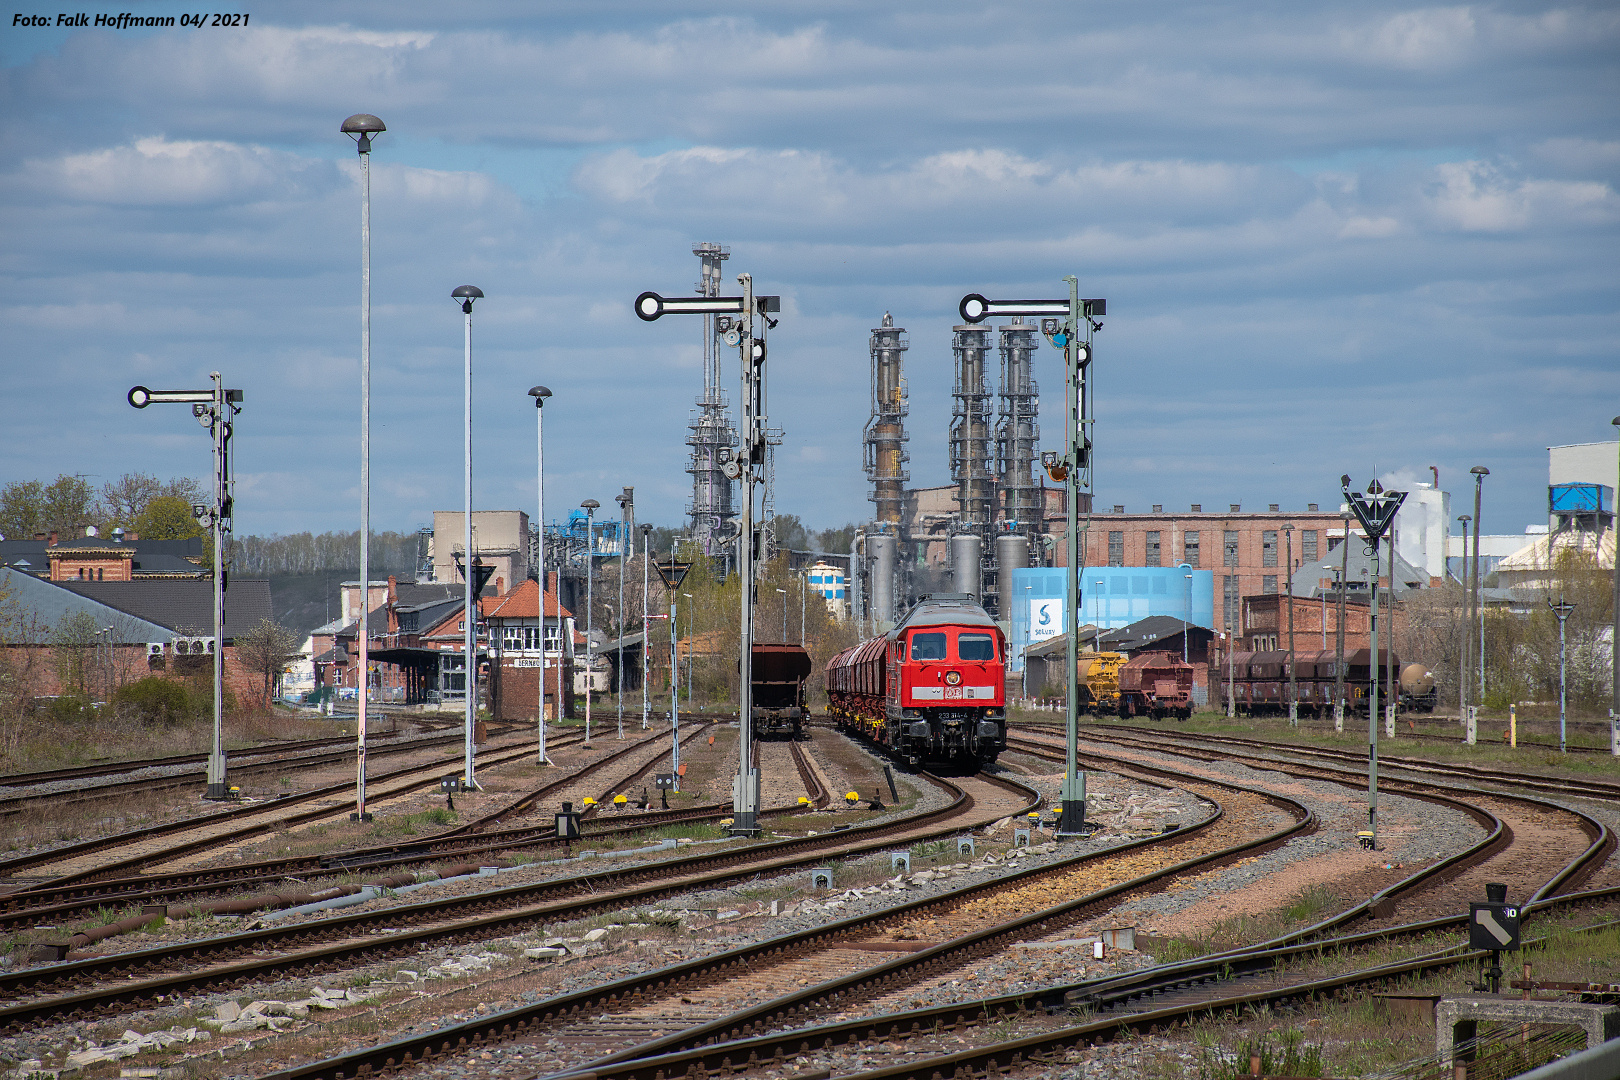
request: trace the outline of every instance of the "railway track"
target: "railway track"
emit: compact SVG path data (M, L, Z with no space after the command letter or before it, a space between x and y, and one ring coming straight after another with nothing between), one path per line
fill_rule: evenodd
M243 862L159 874L109 878L99 875L54 878L0 900L0 927L19 928L71 919L107 905L164 904L221 893L224 888L271 888L290 877L340 873L415 865L454 857L543 845L556 840L552 823L499 830L505 820L529 815L542 800L563 793L619 760L663 739L655 732L451 829L410 842L381 845L328 854ZM637 814L632 821L590 831L597 838L625 835L651 826L717 817L730 806L709 806ZM196 848L190 840L169 849L140 857L151 866ZM553 746L578 745L579 738L554 741ZM604 803L621 781L615 780L599 801ZM663 755L656 755L640 772L656 764ZM264 831L255 824L249 836ZM700 724L689 737L695 738L702 728ZM429 771L443 771L442 762Z
M951 835L987 818L968 791L950 782L929 778L956 795L950 805L892 822L801 838L691 853L682 857L383 909L0 974L0 1029L19 1030L42 1023L104 1016L154 1003L170 994L201 989L222 989L291 974L314 974L416 953L420 948L505 936L539 924L577 919L602 910L619 910L676 893L712 888L746 877L792 869L824 859L869 853L894 844ZM965 781L984 795L997 784L1005 794L1008 783ZM996 807L989 817L1003 816L1005 807Z
M859 916L557 998L275 1075L285 1080L358 1075L396 1068L463 1047L518 1037L547 1037L548 1058L571 1046L576 1058L619 1042L618 1050L580 1066L612 1076L615 1062L718 1041L762 1025L795 1022L827 1008L848 1008L852 1003L908 984L1018 940L1058 931L1108 899L1148 886L1165 874L1201 869L1251 854L1312 827L1310 812L1290 799L1268 799L1240 785L1207 784L1228 800L1253 800L1287 808L1282 824L1244 825L1220 807L1196 826L969 886L865 916ZM763 993L770 999L736 1013L724 1007L726 1002ZM1079 883L1088 879L1109 885L1084 890ZM782 985L807 988L779 995ZM685 1075L684 1064L664 1075ZM1144 858L1158 865L1144 873Z
M84 787L19 795L0 799L0 819L42 808L55 812L67 806L129 796L197 786L200 770L185 773L131 778ZM233 779L305 768L351 760L354 755L354 739L345 739L311 741L322 746L338 743L342 748L323 753L305 753L289 757L290 746L260 753L230 755L230 774ZM368 758L379 758L441 746L462 744L462 735L421 737L404 743L367 747ZM152 759L124 769L112 769L79 777L62 777L67 780L117 774L142 769L193 763L188 760ZM32 784L54 783L56 780L34 780Z
M1395 936L1412 937L1464 926L1467 915L1455 915L1325 939L1321 936L1426 887L1432 879L1490 858L1506 830L1498 819L1486 839L1447 864L1426 868L1352 909L1268 943L1196 961L1083 983L923 1009L903 1009L892 998L874 1004L865 1017L759 1035L752 1034L761 1024L760 1010L738 1012L710 1025L708 1033L690 1032L581 1066L599 1080L749 1072L793 1062L802 1074L827 1063L845 1074L852 1056L869 1051L877 1058L893 1057L898 1043L937 1049L963 1042L962 1032L995 1024L997 1044L1005 1044L1007 1022L1023 1020L1037 1030L1022 1055L1001 1053L996 1046L957 1050L868 1075L924 1077L962 1075L957 1068L982 1069L987 1059L992 1071L1034 1063L1029 1054L1050 1054L1053 1046L1071 1046L1131 1028L1146 1030L1203 1011L1219 1011L1294 996L1309 996L1476 959L1481 955L1450 948L1398 965L1321 979L1276 972L1277 966L1290 958L1351 949ZM1121 1016L1078 1026L1066 1022L1075 1009L1088 1014L1106 1009ZM1539 899L1559 887L1560 875L1553 875L1537 891L1539 909L1560 901ZM1025 747L1025 751L1061 760L1063 748ZM830 981L817 990L836 995L844 985ZM842 1054L835 1062L827 1059L835 1048ZM711 1045L702 1045L701 1034L711 1035Z

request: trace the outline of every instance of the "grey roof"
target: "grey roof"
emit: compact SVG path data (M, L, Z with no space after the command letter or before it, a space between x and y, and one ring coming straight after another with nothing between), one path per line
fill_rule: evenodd
M131 572L149 574L161 573L173 574L208 575L208 569L176 556L160 553L149 554L143 550L137 550L132 561Z
M1025 647L1024 657L1042 657L1066 651L1067 645L1067 633L1061 633ZM1082 643L1090 641L1103 632L1093 624L1083 624L1079 630L1078 640Z
M1295 571L1293 578L1293 592L1296 597L1313 598L1320 592L1319 579L1332 579L1340 569L1343 556L1338 548L1328 557L1316 563L1304 565ZM1372 556L1364 554L1364 546L1358 537L1351 537L1346 579L1351 592L1366 584L1372 571ZM1396 554L1396 592L1407 592L1412 586L1408 583L1417 583L1417 587L1428 587L1430 578L1427 572L1412 565ZM1388 576L1388 544L1379 547L1379 576Z
M920 601L905 614L894 629L899 630L903 628L945 624L950 625L968 625L994 627L995 623L978 603L971 599L960 599L939 597Z
M174 629L147 620L82 595L61 585L20 572L0 567L0 588L22 612L31 617L22 627L21 640L36 643L48 643L51 630L68 614L83 612L94 618L99 626L113 626L119 643L168 642L175 636Z
M211 632L213 621L213 585L212 580L157 579L126 582L61 582L60 587L153 623L176 630ZM227 642L273 616L269 581L232 579L225 595L226 619L223 633Z
M1214 631L1195 622L1185 622L1179 618L1170 616L1150 616L1123 627L1103 632L1096 638L1099 649L1128 652L1150 646L1165 639L1180 638L1185 627L1190 640L1196 637L1195 631L1200 631L1213 637Z

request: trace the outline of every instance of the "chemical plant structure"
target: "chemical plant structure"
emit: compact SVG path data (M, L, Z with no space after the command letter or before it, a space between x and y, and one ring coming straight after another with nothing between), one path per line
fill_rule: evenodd
M851 561L850 591L853 616L869 634L886 631L919 595L941 588L974 596L1001 623L1011 618L1014 569L1047 564L1052 525L1063 518L1062 490L1045 487L1036 477L1039 393L1032 366L1040 329L1016 316L1005 326L962 325L952 328L953 408L948 441L949 488L908 490L906 417L909 411L903 361L911 343L887 312L871 334L871 413L863 435L863 465L870 483L874 518L858 529ZM994 395L989 385L996 356L999 375ZM935 580L941 570L949 574L949 582Z

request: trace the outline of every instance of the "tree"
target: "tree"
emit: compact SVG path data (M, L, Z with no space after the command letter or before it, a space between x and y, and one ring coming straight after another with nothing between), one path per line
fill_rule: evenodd
M117 526L137 529L137 523L154 499L166 496L183 500L188 506L204 501L201 485L197 480L187 477L174 478L166 483L149 474L133 472L124 474L116 481L103 485L101 512L108 527Z
M201 535L204 531L192 514L192 504L179 497L171 495L161 495L151 499L134 524L136 529L142 539L156 540L167 539L186 539Z
M100 524L103 519L94 489L82 477L61 474L48 485L40 481L15 481L0 489L0 534L10 539L28 539L39 533L57 532L64 538L86 525Z
M300 655L300 641L295 633L269 619L262 619L258 625L236 638L236 656L245 667L263 675L263 700L266 705L272 700L274 690L278 688L285 666Z
M75 611L64 615L55 628L51 638L58 682L62 696L83 699L88 697L88 679L91 658L90 651L97 641L98 626L94 617L86 611Z

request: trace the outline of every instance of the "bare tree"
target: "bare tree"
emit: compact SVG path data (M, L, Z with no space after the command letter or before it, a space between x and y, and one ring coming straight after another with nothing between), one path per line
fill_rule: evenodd
M245 667L263 675L263 702L267 707L273 696L273 692L279 685L285 666L299 655L300 641L295 633L269 619L262 619L258 625L236 638L236 656Z

